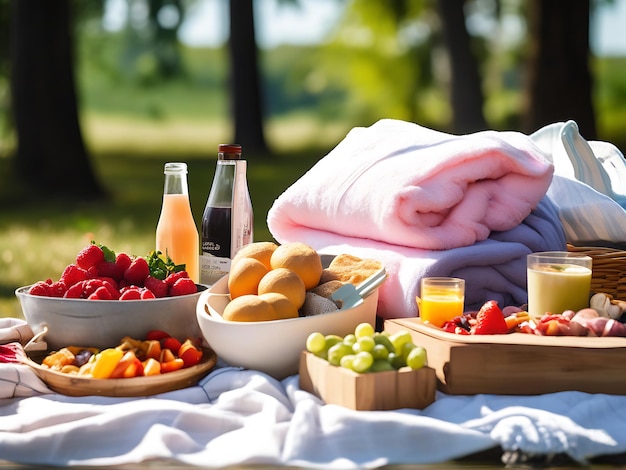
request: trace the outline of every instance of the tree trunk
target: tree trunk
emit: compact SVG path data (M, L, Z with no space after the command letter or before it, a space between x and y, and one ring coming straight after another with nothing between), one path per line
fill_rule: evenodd
M263 115L261 93L261 82L257 59L258 54L255 37L253 4L252 0L230 0L230 37L228 45L230 64L230 92L232 115L234 122L234 140L243 146L243 152L268 153L263 128Z
M530 133L550 123L571 120L576 121L582 135L587 139L596 139L596 127L595 116L592 100L592 78L589 66L590 51L589 44L589 31L590 5L589 0L530 0L529 5L529 50L525 96L524 131Z
M77 103L74 77L70 12L68 0L41 1L37 0L14 0L12 4L11 41L11 85L12 107L17 138L16 165L18 176L31 191L52 197L56 196L90 198L101 197L104 193L94 174L84 143L78 118Z
M482 93L480 76L476 60L471 50L470 38L466 27L464 9L465 0L439 0L437 4L443 27L443 33L450 59L451 81L451 101L453 116L453 133L467 133L485 129L487 126L483 111L484 98Z
M179 48L178 33L184 18L184 7L181 0L149 0L148 7L152 33L152 42L151 46L156 60L158 70L159 78L169 79L182 76L185 72ZM175 25L162 25L158 18L160 11L166 6L175 8L178 14L178 19Z

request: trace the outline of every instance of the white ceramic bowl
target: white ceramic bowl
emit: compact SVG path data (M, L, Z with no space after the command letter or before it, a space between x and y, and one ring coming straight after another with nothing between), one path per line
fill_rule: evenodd
M342 336L353 332L358 324L366 322L375 327L378 296L378 289L373 289L369 295L355 302L353 307L316 315L282 320L251 322L237 322L224 320L220 315L230 300L228 293L227 275L200 295L197 306L197 320L203 336L208 344L224 362L230 365L262 371L278 379L298 373L300 355L306 346L306 340L310 333L318 331L324 334L336 334Z
M25 319L35 334L42 332L47 328L44 338L49 349L58 349L69 345L86 346L101 348L116 346L125 335L142 340L151 329L164 330L180 340L202 337L196 319L196 306L201 293L208 288L203 285L198 285L198 293L174 297L140 300L101 300L71 299L37 296L28 294L29 286L18 288L15 292L20 302Z

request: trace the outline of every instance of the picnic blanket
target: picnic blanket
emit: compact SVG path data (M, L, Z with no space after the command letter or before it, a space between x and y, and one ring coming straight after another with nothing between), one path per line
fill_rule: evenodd
M0 458L16 463L55 466L94 466L134 464L159 460L211 468L241 465L279 465L332 469L375 468L392 464L432 464L462 457L499 446L506 451L520 451L533 455L565 454L583 464L595 456L626 453L626 397L576 392L565 392L534 396L457 396L438 393L435 402L423 410L405 409L390 411L356 411L334 405L327 405L315 396L300 389L297 375L278 381L258 371L238 369L221 364L196 385L177 391L142 398L72 397L52 393L25 364L0 364ZM0 318L0 331L16 327Z

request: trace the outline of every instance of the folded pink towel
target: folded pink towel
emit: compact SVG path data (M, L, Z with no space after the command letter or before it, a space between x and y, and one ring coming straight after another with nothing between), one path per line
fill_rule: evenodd
M456 136L428 129L412 123L394 120L381 120L370 127L352 129L341 143L275 200L268 214L267 222L270 231L284 239L300 240L312 230L350 237L369 239L406 247L441 250L470 245L487 238L492 231L505 231L520 224L544 196L552 180L553 166L529 137L521 133L488 131Z

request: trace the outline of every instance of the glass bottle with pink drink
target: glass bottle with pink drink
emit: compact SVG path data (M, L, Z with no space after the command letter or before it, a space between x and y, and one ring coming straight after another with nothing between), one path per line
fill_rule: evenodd
M162 207L156 230L156 249L167 255L177 264L185 264L185 269L192 280L197 283L199 282L199 233L193 217L189 197L187 175L187 163L166 163L164 168L165 180Z

